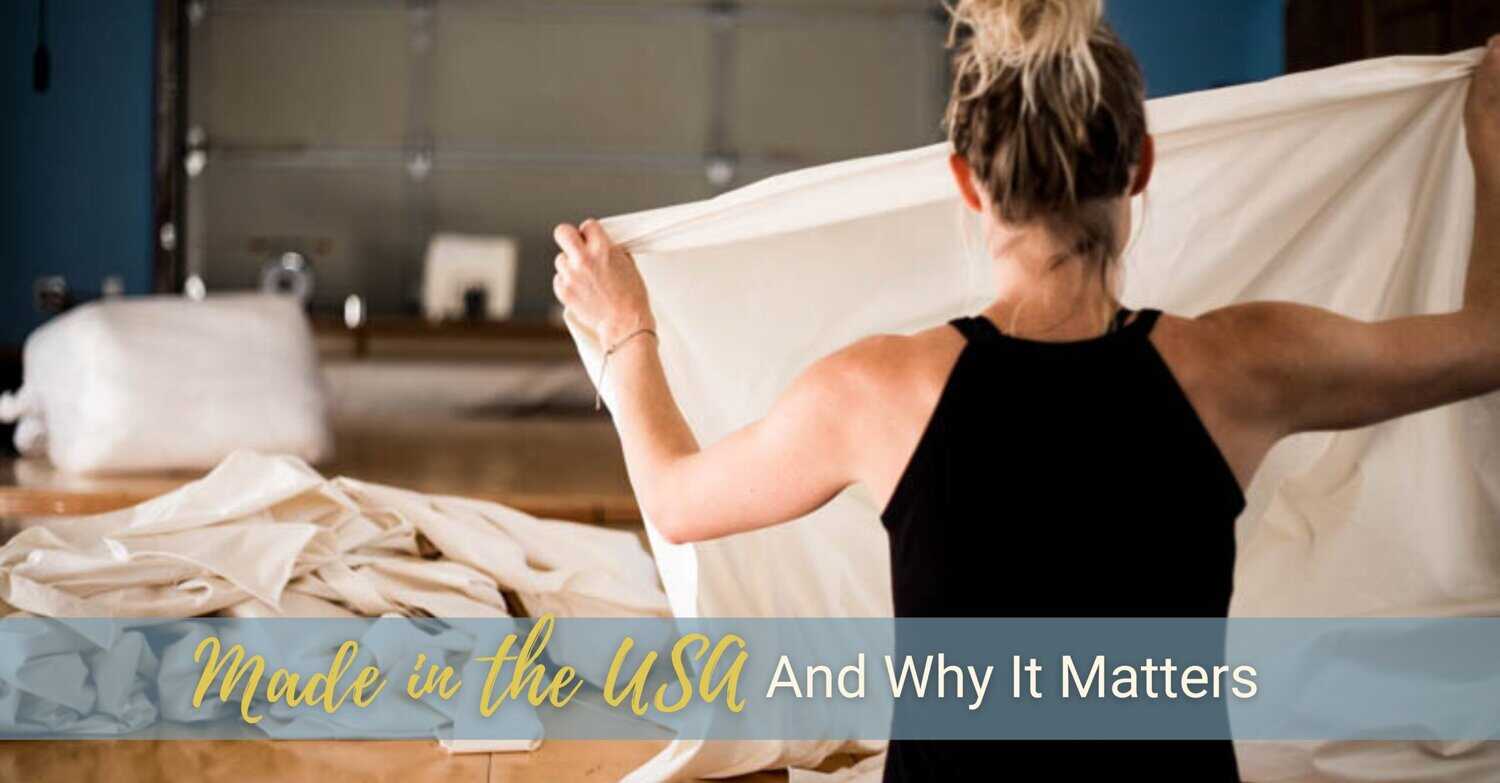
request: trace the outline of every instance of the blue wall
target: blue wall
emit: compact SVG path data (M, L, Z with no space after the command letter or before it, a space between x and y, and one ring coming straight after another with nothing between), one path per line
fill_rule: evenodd
M48 45L52 54L52 80L49 92L39 95L32 90L32 59L36 41L37 3L33 0L0 1L0 229L0 344L16 344L41 320L32 303L32 283L38 275L64 274L73 289L97 293L105 275L120 275L131 294L149 290L151 274L151 163L153 11L152 0L48 0Z
M1110 23L1135 52L1145 71L1149 96L1155 97L1261 80L1281 74L1284 69L1284 0L1106 0L1106 12Z

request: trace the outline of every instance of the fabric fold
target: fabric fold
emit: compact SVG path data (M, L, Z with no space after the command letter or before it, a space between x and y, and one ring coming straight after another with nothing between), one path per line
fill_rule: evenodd
M212 720L224 713L225 706L212 701L195 710L188 701L201 666L190 659L203 627L193 626L156 656L131 625L212 614L240 618L394 616L505 618L511 616L503 591L519 593L531 612L550 611L561 617L665 616L668 610L649 557L631 532L535 518L493 503L438 497L346 479L325 480L298 458L237 452L204 478L134 508L78 519L59 518L21 531L0 548L0 599L16 617L119 618L119 625L98 639L82 635L99 625L24 624L26 638L7 638L0 664L0 723L13 730L124 733L143 728L158 718L148 690L158 697L163 718L176 721ZM379 728L377 715L356 713L321 718L273 704L261 729L282 738L343 729L367 733ZM451 704L393 702L413 712L402 725L431 724L435 736L455 719ZM603 677L606 651L559 648L549 652L586 676ZM282 657L324 667L340 640L311 638ZM506 746L525 749L540 741L541 725L528 706L507 717L516 735L534 738ZM10 624L0 632L23 633Z

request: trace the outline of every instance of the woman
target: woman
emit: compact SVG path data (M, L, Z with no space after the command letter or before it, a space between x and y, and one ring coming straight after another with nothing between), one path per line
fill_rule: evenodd
M1360 427L1500 389L1500 37L1492 39L1470 89L1465 121L1476 180L1477 216L1463 308L1457 312L1368 323L1288 302L1239 304L1193 318L1121 309L1115 294L1117 262L1130 231L1129 199L1150 183L1155 150L1145 125L1142 77L1131 53L1103 23L1099 0L960 0L954 10L956 80L947 115L953 177L963 201L982 217L999 293L981 314L911 335L867 338L813 365L790 387L765 418L704 449L698 446L670 394L657 353L647 293L630 256L614 247L597 222L559 226L556 293L573 316L592 327L609 353L606 377L636 497L662 536L676 543L716 538L799 518L857 481L886 503L896 610L899 616L1225 616L1229 601L1234 558L1233 521L1245 505L1242 491L1277 440L1298 432ZM1236 773L1230 743L891 743L887 780L968 779L1039 759L1068 779L1138 773L1175 780L1234 780Z

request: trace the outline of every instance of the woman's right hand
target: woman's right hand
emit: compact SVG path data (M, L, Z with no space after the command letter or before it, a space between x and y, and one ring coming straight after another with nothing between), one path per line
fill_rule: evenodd
M1483 59L1477 67L1472 80L1465 109L1465 123L1469 150L1479 184L1493 191L1500 191L1500 34L1489 39Z
M554 292L569 313L595 334L604 350L611 350L636 331L656 328L645 285L632 256L612 241L598 221L590 219L577 226L562 224L555 228L554 237L562 252L557 255L555 263Z

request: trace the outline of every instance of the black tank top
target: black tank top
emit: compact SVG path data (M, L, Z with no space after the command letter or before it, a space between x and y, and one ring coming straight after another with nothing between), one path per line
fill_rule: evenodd
M985 317L952 321L967 341L882 518L889 533L895 612L902 617L1226 617L1235 557L1234 522L1246 503L1234 474L1149 337L1160 311L1144 310L1126 324L1122 310L1113 331L1095 339L1049 344L1004 335ZM892 741L886 765L885 781L988 780L1030 768L1058 780L1150 778L1154 780L1238 781L1231 743L1227 741L959 742Z

